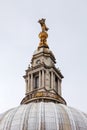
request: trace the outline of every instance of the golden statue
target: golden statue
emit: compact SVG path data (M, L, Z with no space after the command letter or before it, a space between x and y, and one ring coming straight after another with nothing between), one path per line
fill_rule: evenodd
M49 28L46 27L45 20L47 19L43 19L43 18L37 22L40 23L42 30L42 32L48 31Z
M39 33L40 43L39 42L39 47L38 48L42 47L49 48L47 43L47 39L48 35L47 33L48 29L45 23L45 20L47 19L43 19L43 18L37 22L40 23L42 30L43 31Z

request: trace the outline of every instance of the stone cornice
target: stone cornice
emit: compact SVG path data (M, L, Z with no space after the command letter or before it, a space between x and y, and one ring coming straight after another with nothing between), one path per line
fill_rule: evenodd
M31 67L26 70L26 74L22 77L26 78L28 76L28 72L30 72L37 69L39 68L40 71L40 67L42 69L41 67L43 67L47 69L49 69L53 68L55 71L55 72L59 74L61 78L65 78L64 77L60 71L61 70L59 70L54 66L48 66L43 63L40 63L40 64L34 67ZM32 73L33 73L34 72L32 72Z

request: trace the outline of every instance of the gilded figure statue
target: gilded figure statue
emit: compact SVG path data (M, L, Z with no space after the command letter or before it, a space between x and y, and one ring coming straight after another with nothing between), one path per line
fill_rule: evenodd
M46 26L45 21L47 19L43 19L43 18L37 22L40 23L42 30L42 32L48 31L50 29Z

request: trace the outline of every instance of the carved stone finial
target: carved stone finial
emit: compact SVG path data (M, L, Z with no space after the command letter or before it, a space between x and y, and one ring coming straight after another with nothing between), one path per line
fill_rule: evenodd
M45 20L47 19L43 19L43 18L37 22L40 23L42 30L42 32L48 31L49 27L48 29L45 23Z

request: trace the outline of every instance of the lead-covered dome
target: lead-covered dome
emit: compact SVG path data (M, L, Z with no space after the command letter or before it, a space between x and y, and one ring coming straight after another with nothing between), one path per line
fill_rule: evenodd
M69 107L65 106L67 105L60 104L49 102L41 102L35 103L33 102L28 104L22 105L18 106L20 107L14 108L8 111L1 115L0 116L0 130L87 130L87 115L81 112L76 110L76 109Z

